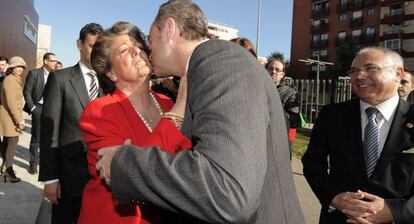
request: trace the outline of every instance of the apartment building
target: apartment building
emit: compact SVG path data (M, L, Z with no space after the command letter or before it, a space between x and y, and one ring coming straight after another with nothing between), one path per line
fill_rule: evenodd
M314 78L316 66L306 65L298 60L309 58L315 59L319 57L320 61L335 62L337 48L344 42L351 39L357 44L358 48L366 46L383 46L401 53L404 58L405 64L408 69L414 70L414 24L412 21L414 18L414 0L409 1L395 0L294 0L293 9L292 37L291 56L291 68L292 75L298 78ZM323 73L326 68L322 66L320 70ZM329 74L325 77L330 78Z

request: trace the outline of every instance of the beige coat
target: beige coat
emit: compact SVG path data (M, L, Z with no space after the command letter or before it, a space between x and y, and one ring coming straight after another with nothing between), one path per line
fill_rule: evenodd
M3 84L1 88L0 103L1 101L0 110L0 136L13 137L21 135L16 129L16 124L20 123L23 119L23 97L22 82L22 78L11 74L4 79Z

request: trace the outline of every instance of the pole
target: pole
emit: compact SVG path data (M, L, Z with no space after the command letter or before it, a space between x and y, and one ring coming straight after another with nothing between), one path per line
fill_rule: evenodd
M256 52L258 56L259 54L259 39L260 27L261 7L261 0L258 0L258 4L257 21L257 25L256 42Z

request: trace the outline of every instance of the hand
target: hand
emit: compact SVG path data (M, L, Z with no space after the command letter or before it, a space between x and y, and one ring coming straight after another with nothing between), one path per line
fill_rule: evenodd
M19 128L21 131L24 130L25 126L25 122L23 121L19 123Z
M118 146L114 146L102 148L98 150L98 155L100 158L98 162L96 164L96 169L100 171L100 178L105 180L105 181L109 186L110 184L110 167L112 159L121 146L119 144ZM124 143L124 145L128 145L131 144L131 140L127 139Z
M182 77L181 76L176 102L172 108L169 112L177 114L183 117L184 117L186 103L187 97L187 77L186 75Z
M393 221L393 217L391 212L387 204L386 204L384 199L375 195L365 192L358 190L358 194L359 193L363 195L365 200L368 200L368 202L365 201L364 203L369 203L371 207L372 207L376 210L376 214L369 215L365 218L367 222L359 222L364 224L373 223L392 223Z
M47 184L44 186L44 190L43 190L45 198L51 203L54 204L58 205L58 199L62 198L61 197L61 190L60 183L58 182L54 182L56 183Z
M364 195L362 192L343 192L335 196L331 203L331 205L343 213L348 217L355 220L358 218L365 217L376 213L378 211L368 202L363 201Z

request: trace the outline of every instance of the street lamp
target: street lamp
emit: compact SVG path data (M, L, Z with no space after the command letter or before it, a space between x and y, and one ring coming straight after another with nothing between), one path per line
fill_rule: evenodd
M318 114L319 100L319 93L320 79L319 81L320 66L322 65L326 66L327 65L334 65L334 63L327 62L323 61L320 61L320 57L318 53L317 58L317 60L311 59L309 59L309 58L305 60L303 59L299 59L300 62L303 62L307 64L308 65L316 64L317 66L316 84L316 114Z
M256 42L256 52L258 56L259 54L259 39L260 25L261 9L261 0L258 0L258 4L257 21L257 25Z

